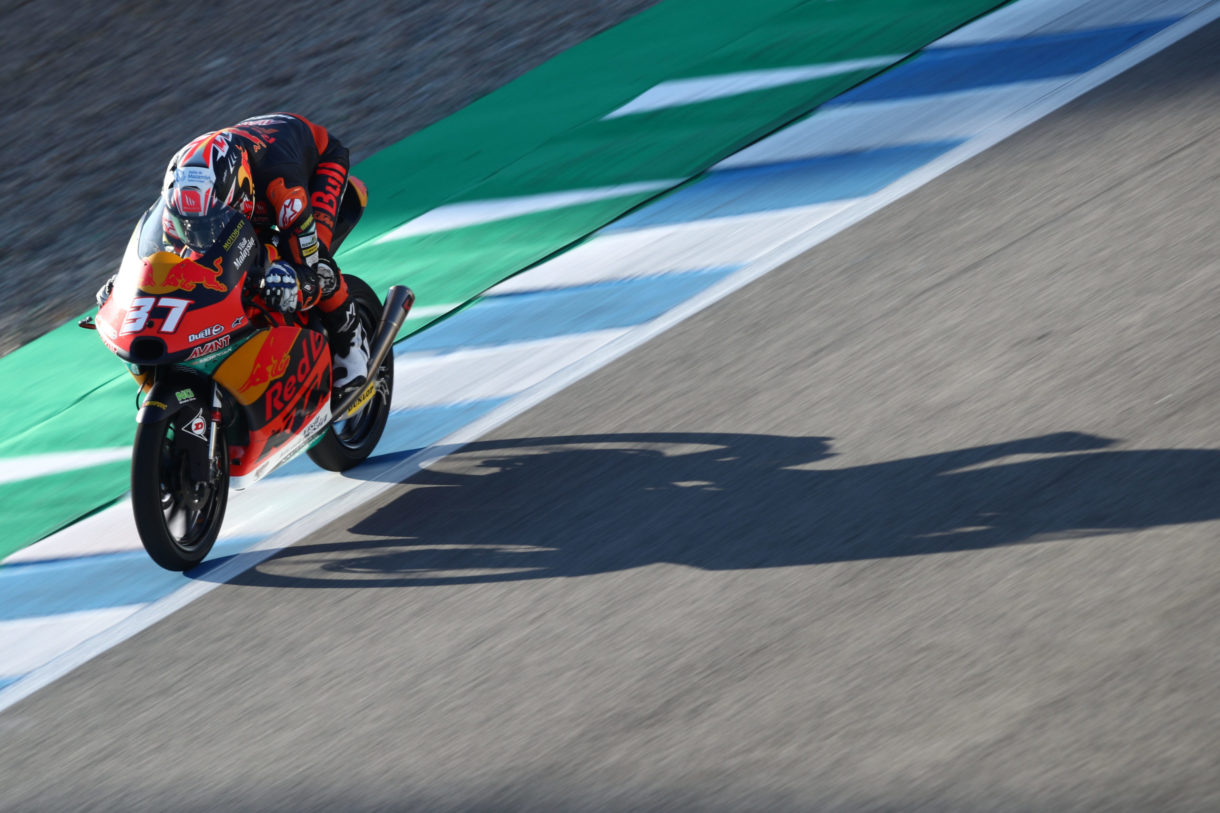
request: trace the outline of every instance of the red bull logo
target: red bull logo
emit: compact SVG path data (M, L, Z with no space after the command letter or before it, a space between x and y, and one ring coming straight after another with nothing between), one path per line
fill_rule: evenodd
M287 370L290 360L290 353L297 337L296 332L272 330L267 334L268 338L263 344L253 362L249 376L239 388L239 392L243 393L282 377Z
M223 270L219 267L211 269L194 262L166 252L160 252L150 257L145 261L138 284L140 290L153 294L162 294L180 290L189 292L200 286L206 289L219 292L228 292L228 287L218 280Z

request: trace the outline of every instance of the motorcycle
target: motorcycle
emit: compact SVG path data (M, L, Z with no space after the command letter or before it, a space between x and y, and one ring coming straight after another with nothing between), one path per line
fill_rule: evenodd
M390 287L384 306L369 285L353 275L343 275L371 346L367 384L332 404L331 356L326 332L314 309L285 316L261 306L255 286L269 251L251 221L231 209L218 218L213 245L201 254L167 251L159 201L143 215L132 235L111 292L94 319L81 320L81 327L96 329L103 343L126 364L141 388L131 470L131 500L139 537L152 560L168 570L183 571L203 562L218 537L227 506L229 489L245 489L304 451L319 467L343 472L369 457L382 434L390 411L393 383L392 343L415 298L407 286ZM363 212L363 193L358 204L343 203L334 248ZM364 190L353 177L351 190Z

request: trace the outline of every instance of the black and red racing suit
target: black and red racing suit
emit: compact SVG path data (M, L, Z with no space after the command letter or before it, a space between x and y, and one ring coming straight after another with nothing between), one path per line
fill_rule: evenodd
M279 257L297 267L303 309L317 305L323 313L331 313L344 305L348 298L347 286L333 260L333 253L361 213L368 196L358 180L349 178L349 154L347 148L324 128L297 114L278 113L250 118L225 129L247 149L253 178L255 203L252 221L266 239L277 229Z

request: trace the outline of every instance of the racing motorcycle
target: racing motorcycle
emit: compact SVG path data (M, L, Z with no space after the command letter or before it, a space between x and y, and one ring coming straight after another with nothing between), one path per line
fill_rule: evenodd
M415 298L407 286L390 287L384 306L369 285L351 274L344 277L371 346L367 384L332 404L332 366L326 331L313 310L285 316L262 307L256 288L268 250L249 219L226 207L215 216L212 247L201 253L167 251L159 201L144 214L132 235L111 292L95 318L82 319L81 326L96 329L106 347L124 361L140 386L131 472L131 500L139 536L151 559L166 569L184 571L202 562L218 537L231 488L245 489L303 451L321 468L342 472L367 458L382 435L390 409L393 383L392 343ZM336 244L354 222L336 228Z

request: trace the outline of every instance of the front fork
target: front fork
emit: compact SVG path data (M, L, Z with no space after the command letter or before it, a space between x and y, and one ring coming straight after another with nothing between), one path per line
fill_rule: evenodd
M199 394L199 405L194 408L188 407L183 409L174 417L176 430L183 439L182 448L186 451L188 472L195 486L215 482L220 474L219 466L228 466L228 460L216 461L216 454L220 434L223 430L223 415L219 387L215 381L208 381L206 392Z
M229 466L229 460L216 461L216 454L217 434L224 431L223 424L223 413L219 385L213 378L211 382L211 407L208 419L208 435L207 458L209 462L208 475L210 483L216 481L220 475L219 466Z
M207 376L178 368L161 371L152 383L136 417L138 423L149 423L170 420L181 439L181 447L187 456L187 472L194 483L213 483L219 474L215 460L219 433L223 431L223 411L220 388L215 380ZM228 460L223 460L218 464L228 466Z

